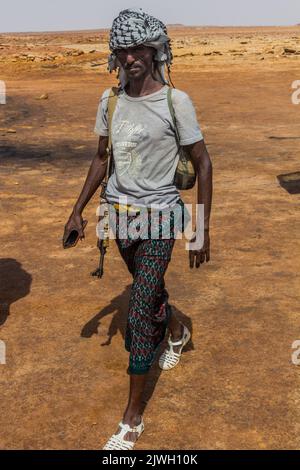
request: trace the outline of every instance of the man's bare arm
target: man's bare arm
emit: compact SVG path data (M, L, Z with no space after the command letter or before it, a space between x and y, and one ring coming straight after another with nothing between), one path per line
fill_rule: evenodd
M210 256L210 249L209 226L212 198L212 164L204 140L202 140L190 145L185 146L189 153L197 175L197 204L204 204L204 243L201 250L190 250L189 255L191 269L194 265L195 260L197 269L205 260L209 262Z
M99 139L97 152L92 161L84 184L81 192L79 196L77 201L74 206L74 212L80 214L84 211L83 210L101 183L104 178L106 172L107 164L107 153L106 151L108 143L108 137L99 136Z
M91 163L87 176L80 194L74 206L73 210L65 227L64 238L74 229L78 230L79 235L82 239L84 237L82 223L82 213L85 207L94 194L104 178L106 173L108 157L107 156L108 137L100 136L99 139L97 151Z
M202 140L192 144L184 147L188 150L194 165L195 170L197 174L198 185L197 188L197 204L204 204L204 226L206 230L209 230L209 222L211 209L212 195L212 164L204 140Z

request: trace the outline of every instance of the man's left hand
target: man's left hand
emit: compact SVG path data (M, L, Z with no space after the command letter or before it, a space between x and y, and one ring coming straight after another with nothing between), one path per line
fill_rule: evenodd
M194 267L199 268L201 263L208 262L210 259L210 243L209 230L205 228L204 233L204 242L202 248L199 250L189 250L189 258L190 268ZM195 241L196 237L194 236L190 241L190 243Z

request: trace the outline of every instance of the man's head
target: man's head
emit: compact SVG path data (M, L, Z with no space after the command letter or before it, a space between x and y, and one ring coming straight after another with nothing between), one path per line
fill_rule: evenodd
M109 58L109 70L112 71L118 68L121 85L123 88L131 77L139 78L152 70L156 78L163 83L166 83L164 76L164 68L166 64L168 68L172 61L172 54L170 46L170 40L167 34L166 26L159 20L145 13L140 9L128 9L120 12L119 16L114 21L110 33L110 40L109 45L112 52Z
M157 51L152 47L150 47L143 45L133 47L120 49L115 50L115 54L120 65L123 69L128 79L133 78L137 79L153 71L154 63L154 57Z

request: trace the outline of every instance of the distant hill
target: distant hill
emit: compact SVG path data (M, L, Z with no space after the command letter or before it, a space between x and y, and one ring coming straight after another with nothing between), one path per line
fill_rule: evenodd
M167 24L167 28L178 27L185 27L185 25L183 24L178 24L180 23L176 24L178 23L174 24Z

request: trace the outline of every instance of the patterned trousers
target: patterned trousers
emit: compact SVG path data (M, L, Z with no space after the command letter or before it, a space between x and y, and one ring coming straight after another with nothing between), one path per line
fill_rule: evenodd
M128 374L144 374L148 372L154 360L160 344L163 340L171 314L171 308L168 303L168 293L165 288L164 275L170 261L175 240L174 231L170 238L144 239L140 238L134 239L116 237L116 241L119 251L133 278L129 303L127 323L125 337L125 349L130 352ZM116 214L116 228L118 234L119 226L119 215ZM135 216L129 215L127 225L131 223Z

